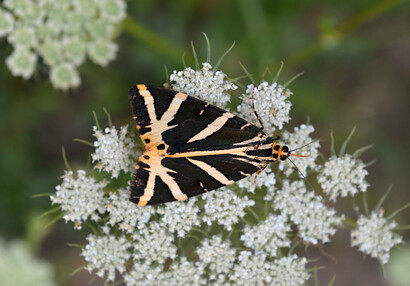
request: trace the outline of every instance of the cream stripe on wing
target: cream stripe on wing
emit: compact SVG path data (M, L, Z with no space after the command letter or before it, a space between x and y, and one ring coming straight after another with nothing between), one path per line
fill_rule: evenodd
M150 199L151 199L154 194L155 182L156 175L152 172L149 172L149 175L146 186L144 190L144 194L140 197L138 204L140 206L145 206Z
M216 180L225 185L229 185L235 182L231 180L230 180L223 175L222 173L212 166L204 162L187 158L188 161L200 168L206 172Z
M176 200L185 200L188 198L187 195L182 192L179 186L175 181L173 177L172 177L166 173L162 173L160 176L160 177L162 180L169 188L170 189L173 196Z
M221 116L216 119L205 128L195 135L196 136L191 137L187 143L191 143L191 142L204 139L214 133L221 129L229 119L234 117L235 115L231 113L227 112Z
M150 123L152 124L156 122L157 122L157 120L155 112L154 99L153 97L148 90L140 90L139 92L142 97L143 95L145 105L147 109L148 114L150 119Z

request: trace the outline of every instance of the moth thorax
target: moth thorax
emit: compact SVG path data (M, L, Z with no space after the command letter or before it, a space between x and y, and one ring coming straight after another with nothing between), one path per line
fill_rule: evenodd
M283 145L284 146L274 143L272 147L272 157L274 160L278 159L282 160L282 161L287 159L290 155L289 149L287 146Z

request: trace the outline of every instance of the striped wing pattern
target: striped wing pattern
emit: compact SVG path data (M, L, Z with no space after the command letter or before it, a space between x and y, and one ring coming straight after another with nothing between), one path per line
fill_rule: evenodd
M273 140L255 126L233 114L183 93L146 85L137 85L129 90L129 97L135 120L142 140L146 146L146 150L137 163L134 175L135 180L131 181L131 200L141 206L158 204L178 200L183 200L233 183L259 170L272 160L272 148Z

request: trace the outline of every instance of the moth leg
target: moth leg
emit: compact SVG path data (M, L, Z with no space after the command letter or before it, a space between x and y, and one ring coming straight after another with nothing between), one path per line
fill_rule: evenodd
M264 126L262 121L255 108L254 99L253 92L251 92L251 96L252 108L255 115L261 126L261 131L265 130L264 129Z
M254 184L256 181L256 177L266 168L269 163L270 162L265 161L264 163L263 161L263 165L262 168L258 170L255 174L254 180Z

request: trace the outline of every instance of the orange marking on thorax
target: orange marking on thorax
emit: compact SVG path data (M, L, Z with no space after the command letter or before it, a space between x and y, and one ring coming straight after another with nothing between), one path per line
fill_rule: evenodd
M280 146L278 152L278 159L280 159L283 146Z

